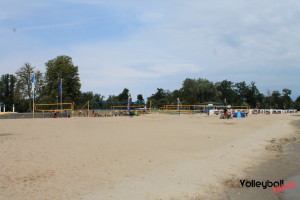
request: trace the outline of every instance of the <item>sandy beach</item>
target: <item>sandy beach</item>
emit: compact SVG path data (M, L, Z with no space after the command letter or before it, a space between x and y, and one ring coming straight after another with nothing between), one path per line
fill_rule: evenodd
M101 199L122 200L126 199L135 200L172 200L183 199L191 200L227 198L228 194L223 191L231 190L237 183L239 179L250 178L247 169L256 167L265 161L274 157L284 150L283 145L298 141L299 132L294 124L300 117L289 114L275 115L252 115L243 119L221 120L218 116L194 115L156 115L152 114L138 117L79 118L63 119L26 119L0 120L0 200L30 200L34 199L45 200L97 200ZM276 181L278 177L267 177ZM273 195L269 187L266 191Z

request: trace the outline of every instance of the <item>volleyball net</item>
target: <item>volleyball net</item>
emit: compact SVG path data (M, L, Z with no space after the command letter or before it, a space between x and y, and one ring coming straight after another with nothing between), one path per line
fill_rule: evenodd
M74 110L74 103L53 103L49 104L35 104L35 111L49 112L62 111L70 111Z
M170 114L176 114L174 113L181 114L201 114L208 113L212 110L215 112L222 113L225 109L230 111L234 113L238 111L242 112L247 113L249 112L250 108L249 106L234 106L216 105L164 105L164 106L159 108L159 110L165 113Z
M166 113L171 113L169 114L176 113L180 113L184 114L185 113L190 114L194 114L203 112L205 110L205 106L203 105L166 105L164 106L159 108L159 110L164 111Z
M146 114L147 112L147 110L144 102L140 101L135 101L137 102L93 102L92 101L90 110L92 111L91 116L99 116L97 115L104 116L110 116L129 115L130 113L134 113L136 115L142 114Z

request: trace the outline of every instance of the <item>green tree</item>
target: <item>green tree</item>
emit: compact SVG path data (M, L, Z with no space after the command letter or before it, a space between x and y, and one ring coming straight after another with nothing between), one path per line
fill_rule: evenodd
M182 98L181 90L174 90L172 93L173 99L177 100L176 99L178 98Z
M45 95L48 96L48 101L56 102L58 95L58 86L62 78L62 97L64 102L77 102L80 97L80 87L81 87L78 70L78 66L75 66L72 61L72 58L68 56L60 56L48 61L46 65L45 84L46 82L45 91Z
M293 101L292 107L298 110L299 112L300 110L300 96L298 96L294 102Z
M35 72L35 85L34 83L35 91L35 98L37 102L42 98L44 87L45 89L45 78L43 74L43 73L38 70L36 71Z
M119 102L118 96L113 95L109 95L109 96L106 101L106 102L110 102L108 103L103 104L103 107L106 109L111 109L113 105L114 106L120 106L120 104L118 103L110 103L113 102ZM122 106L124 106L127 104L122 104Z
M271 91L270 90L266 90L266 94L263 99L263 104L262 108L271 108Z
M32 87L31 78L34 73L34 67L30 65L32 64L26 63L16 72L17 78L17 87L20 99L27 99L31 100L32 98ZM29 102L31 108L31 104L29 100Z
M184 104L198 104L209 101L220 101L220 98L221 92L218 91L214 83L206 79L202 79L200 78L198 79L188 79L184 80L181 90L182 98L182 102L184 102Z
M226 80L224 80L221 82L216 83L217 90L221 93L220 96L221 101L225 104L235 105L238 98L237 94L234 90L234 83L230 81Z
M178 98L180 99L179 95L178 97L175 96L177 96L176 93L178 90L172 92L168 90L166 90L165 93L166 94L165 99L165 103L169 105L177 104L177 98Z
M88 101L93 102L94 100L94 95L92 91L87 91L89 92L82 92L80 95L80 101L78 101L77 105L81 107L85 105Z
M144 99L142 94L138 94L137 97L137 101L142 102L144 102Z
M0 79L0 102L4 103L6 106L6 111L12 111L13 104L15 103L15 92L16 78L14 75L10 74L4 74L6 75L2 75Z
M123 102L127 102L128 100L128 96L129 90L126 88L124 88L122 92L119 94L117 98L118 98L118 101Z
M285 87L282 91L282 98L283 108L286 109L290 108L292 104L292 100L290 96L292 93L292 91L286 88Z
M39 71L34 71L34 67L29 63L25 63L16 73L16 81L17 79L16 86L16 91L15 93L17 105L17 109L19 112L32 111L32 100L33 96L31 78L34 73L35 75L35 97L37 100L41 97L43 88L44 88L44 79L43 74Z
M91 106L92 106L91 108L99 109L102 108L100 109L104 108L103 104L95 103L93 106L93 102L104 102L104 98L106 98L100 94L96 94L98 93L94 94L93 101L90 102L92 102Z
M253 108L257 107L259 105L263 102L263 96L259 91L255 84L255 82L252 82L247 86L248 88L246 96L246 101L249 106Z
M103 108L103 104L95 103L96 102L103 102L104 97L103 96L99 94L95 94L91 91L87 91L89 92L82 92L80 95L80 100L76 105L77 108L81 108L85 105L86 105L89 100L90 108L93 109Z
M237 94L238 98L237 102L236 100L237 105L244 105L246 104L248 89L247 85L245 81L241 82L239 82L235 84L235 91Z
M277 109L282 108L282 104L283 106L282 102L281 93L279 91L275 90L276 91L273 91L270 97L270 107L274 109Z
M189 79L185 79L182 85L182 88L180 89L182 94L183 100L185 103L183 104L195 104L198 100L199 87L197 86L196 81L195 79L191 79L187 78Z
M147 103L149 107L150 101L152 101L152 106L157 107L155 108L159 108L167 104L166 97L167 96L167 92L161 88L157 88L157 92L154 94L152 94L149 98L148 96L148 100Z

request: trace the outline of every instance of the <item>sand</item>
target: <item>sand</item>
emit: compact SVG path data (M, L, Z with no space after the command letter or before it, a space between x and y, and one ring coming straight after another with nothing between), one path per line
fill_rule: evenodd
M26 119L0 120L0 200L29 200L36 199L43 200L50 199L69 200L128 199L132 200L155 199L214 199L221 197L228 181L234 178L245 177L244 169L257 166L263 159L267 159L271 151L280 151L285 140L290 143L295 138L295 128L290 124L298 117L287 114L282 115L252 115L244 119L221 120L216 116L209 117L204 115L149 115L138 117L84 118L58 119ZM274 140L284 142L273 145Z

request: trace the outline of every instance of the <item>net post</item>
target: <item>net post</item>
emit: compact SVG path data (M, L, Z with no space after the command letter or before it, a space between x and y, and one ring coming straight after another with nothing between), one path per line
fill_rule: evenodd
M89 100L88 102L88 113L87 117L89 117L89 109L90 111L89 106Z

